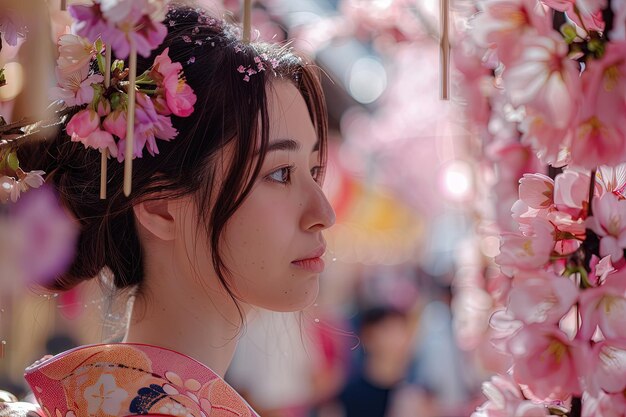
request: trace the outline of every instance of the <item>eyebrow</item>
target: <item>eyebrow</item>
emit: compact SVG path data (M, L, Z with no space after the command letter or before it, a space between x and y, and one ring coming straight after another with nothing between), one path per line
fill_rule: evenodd
M301 147L300 143L292 139L278 139L278 140L270 142L267 147L266 153L276 151L299 151ZM318 139L313 147L312 152L318 151L320 143Z

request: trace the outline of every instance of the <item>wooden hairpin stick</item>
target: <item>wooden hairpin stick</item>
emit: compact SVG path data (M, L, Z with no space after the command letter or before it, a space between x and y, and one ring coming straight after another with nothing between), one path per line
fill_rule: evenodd
M440 58L441 65L440 69L441 83L441 100L449 100L450 96L450 53L449 30L449 12L450 0L440 0Z
M250 43L251 39L251 6L252 0L244 0L243 11L243 35L242 39L243 43Z
M136 71L137 69L137 53L136 46L133 40L130 38L129 71L129 80L128 95L127 118L126 143L124 158L124 194L128 197L132 190L132 162L134 154L134 126L135 104Z
M101 172L100 195L100 199L106 199L107 187L107 167L109 152L107 148L101 150ZM104 81L105 87L107 90L110 85L111 71L111 49L110 45L107 45L105 51L105 74Z

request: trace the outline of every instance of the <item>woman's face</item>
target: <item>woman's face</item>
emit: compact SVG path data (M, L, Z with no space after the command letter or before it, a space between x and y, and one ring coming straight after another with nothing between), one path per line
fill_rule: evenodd
M295 311L307 307L316 299L319 287L319 275L325 266L322 258L326 244L321 232L335 223L335 215L316 178L320 169L317 136L304 100L296 87L289 83L277 81L268 89L268 106L270 122L269 149L258 177L249 195L227 223L222 235L221 253L226 267L232 274L228 279L234 293L244 303L275 311ZM209 256L198 266L200 271L211 268Z

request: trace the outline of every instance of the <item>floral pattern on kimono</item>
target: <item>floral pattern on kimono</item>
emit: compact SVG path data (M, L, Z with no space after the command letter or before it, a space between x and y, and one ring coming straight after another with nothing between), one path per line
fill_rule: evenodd
M141 415L157 415L187 417L259 417L244 399L217 374L196 360L174 351L149 345L120 343L84 346L37 362L26 369L25 376L46 417L101 417Z

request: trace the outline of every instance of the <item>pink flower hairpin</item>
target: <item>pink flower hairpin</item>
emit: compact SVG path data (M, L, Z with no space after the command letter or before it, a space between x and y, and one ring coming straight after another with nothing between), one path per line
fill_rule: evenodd
M167 28L163 22L166 9L164 0L97 0L91 5L73 5L68 9L75 21L73 28L77 35L64 35L59 42L59 55L57 73L58 85L53 91L53 97L62 101L68 106L84 106L69 122L66 129L72 140L81 142L87 147L98 149L102 152L101 181L101 198L106 198L106 170L107 160L110 155L124 162L124 192L127 196L131 193L132 159L143 155L144 147L152 156L159 153L156 140L172 140L178 133L172 125L170 114L187 118L192 112L197 97L184 79L181 63L172 63L168 55L168 49L159 55L150 69L137 77L137 54L147 57L162 43L167 33ZM128 69L121 60L111 62L112 51L119 58L128 58ZM98 72L91 71L91 63L97 62Z

